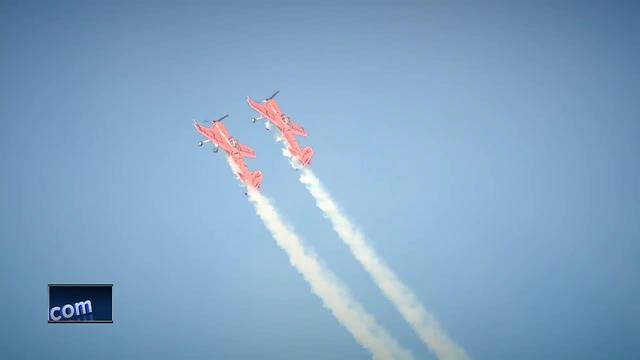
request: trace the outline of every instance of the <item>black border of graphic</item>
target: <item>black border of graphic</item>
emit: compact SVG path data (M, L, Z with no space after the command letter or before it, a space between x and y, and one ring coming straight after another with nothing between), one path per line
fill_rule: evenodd
M49 303L50 297L50 288L53 287L109 287L113 288L113 284L48 284L47 290L48 306L52 305ZM68 320L62 321L49 320L49 309L47 309L48 323L52 323L61 324L66 323L70 324L87 323L113 323L113 305L112 308L112 320L90 320L82 321L74 320L66 321ZM113 289L112 291L112 306L113 304Z

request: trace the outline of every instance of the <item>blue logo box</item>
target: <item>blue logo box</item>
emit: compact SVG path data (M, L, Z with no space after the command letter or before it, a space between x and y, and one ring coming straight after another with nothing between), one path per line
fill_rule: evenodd
M113 323L112 312L112 292L113 284L48 284L49 296L49 312L48 323Z

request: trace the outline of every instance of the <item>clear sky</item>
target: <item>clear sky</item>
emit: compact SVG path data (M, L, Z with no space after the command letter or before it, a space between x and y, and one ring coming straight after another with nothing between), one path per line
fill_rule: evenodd
M259 221L221 155L195 145L199 139L191 119L210 120L229 113L226 124L230 132L258 153L247 165L264 173L263 190L314 251L351 289L354 296L418 359L434 359L333 232L263 126L248 121L254 115L245 102L246 95L262 99L278 89L281 108L311 134L300 143L315 147L313 169L394 271L473 359L637 359L640 352L640 140L639 10L632 2L391 2L312 2L305 4L272 2L184 3L97 1L0 1L0 311L0 358L137 359L365 359L369 356L322 306ZM114 325L47 325L47 283L114 283Z

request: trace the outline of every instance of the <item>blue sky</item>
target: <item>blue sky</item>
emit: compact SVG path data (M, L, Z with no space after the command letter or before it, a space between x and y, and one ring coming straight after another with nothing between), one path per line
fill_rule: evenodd
M418 359L434 358L337 238L262 125L253 125L245 97L266 97L278 88L281 107L311 134L300 142L315 149L313 169L381 255L472 359L636 359L639 328L640 184L638 7L631 2L518 2L393 2L297 3L25 2L1 1L0 10L1 187L0 246L0 358L84 358L365 359L369 357L322 306L259 221L220 155L196 146L199 137L191 125L192 119L209 120L230 113L225 123L232 134L256 150L258 157L247 164L264 172L263 190L312 249L350 286L355 297ZM114 283L114 325L60 326L46 324L47 283Z

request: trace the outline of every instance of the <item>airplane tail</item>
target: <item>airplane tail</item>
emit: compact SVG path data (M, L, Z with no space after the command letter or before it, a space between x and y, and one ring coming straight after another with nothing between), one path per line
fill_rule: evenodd
M247 176L248 178L246 182L249 186L253 188L258 189L261 187L263 176L260 170L251 173Z
M313 154L313 150L311 147L307 147L302 150L298 156L298 160L301 164L301 165L306 167L306 166L310 164L312 159Z

